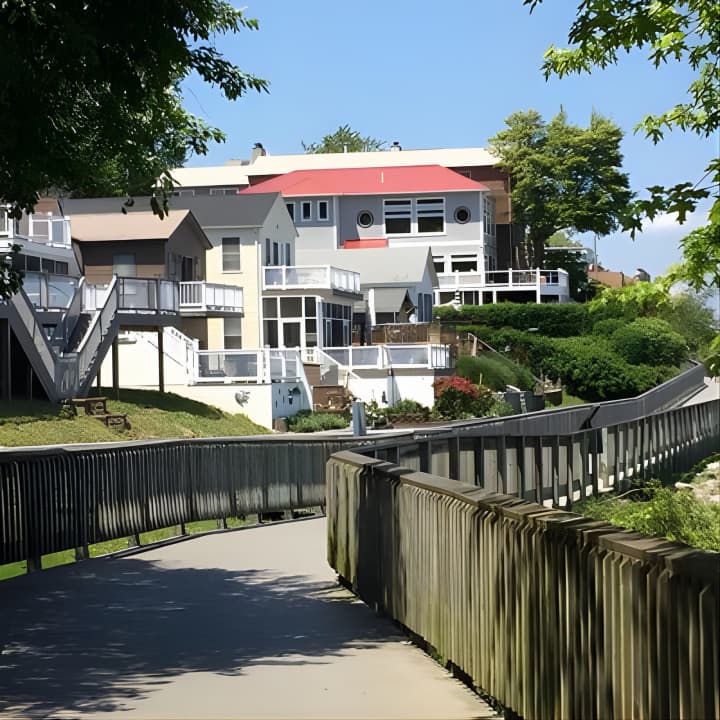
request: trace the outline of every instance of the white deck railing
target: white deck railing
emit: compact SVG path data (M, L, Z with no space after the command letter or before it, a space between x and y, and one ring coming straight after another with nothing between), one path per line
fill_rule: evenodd
M323 348L324 352L341 366L351 370L360 369L418 368L423 367L430 369L450 368L452 359L449 345L427 344L414 344L410 345L384 345Z
M243 313L243 289L239 287L205 282L205 281L179 282L179 311L212 312L228 312Z
M197 351L195 355L194 372L194 382L201 383L234 382L263 383L285 381L303 381L304 375L300 349L250 349L247 350Z
M274 289L280 290L291 289L331 289L360 294L360 274L356 272L334 267L329 266L269 266L263 267L263 290Z
M452 289L472 289L481 291L504 290L523 291L536 289L541 293L545 292L565 294L569 293L569 284L567 271L560 269L548 270L536 268L531 270L511 270L476 272L459 272L438 274L438 287L445 290Z

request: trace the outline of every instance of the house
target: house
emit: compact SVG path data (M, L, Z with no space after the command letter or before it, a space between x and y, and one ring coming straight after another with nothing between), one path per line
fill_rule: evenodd
M497 269L526 269L522 227L512 224L509 196L509 179L506 173L497 167L497 158L485 148L473 147L465 148L405 149L397 142L388 150L364 152L274 155L267 152L260 143L256 143L248 160L232 160L222 166L199 168L180 168L172 172L180 193L198 195L235 191L293 171L329 169L437 165L450 169L489 188L496 206Z
M298 262L313 264L323 259L358 273L363 299L355 304L353 319L354 326L360 328L359 337L367 339L371 328L381 324L415 322L426 323L432 321L433 289L438 284L430 250L422 247L371 247L366 248L343 249L334 251L298 249Z

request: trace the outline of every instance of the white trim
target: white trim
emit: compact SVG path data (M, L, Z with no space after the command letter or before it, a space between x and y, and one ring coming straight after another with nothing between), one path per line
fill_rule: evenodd
M312 201L308 200L300 201L300 218L296 219L296 223L300 222L301 223L312 222ZM304 210L306 206L309 208L309 213L308 217L305 217Z
M316 213L318 222L329 223L330 221L329 202L326 198L322 200L316 200ZM324 202L325 208L325 218L321 217L320 208Z

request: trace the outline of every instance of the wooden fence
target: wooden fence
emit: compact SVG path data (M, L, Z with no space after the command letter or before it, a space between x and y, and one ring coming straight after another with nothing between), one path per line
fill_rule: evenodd
M487 693L527 720L540 719L720 718L720 675L718 621L720 556L662 540L653 540L572 514L353 453L341 451L327 462L328 559L331 565L362 599L393 617L423 639Z
M243 514L323 506L325 502L324 466L330 453L361 443L356 439L301 439L290 443L280 437L261 436L252 438L115 443L93 445L9 450L0 453L0 564L27 559L31 567L40 567L40 556L66 549L84 549L91 544L192 521L230 517Z

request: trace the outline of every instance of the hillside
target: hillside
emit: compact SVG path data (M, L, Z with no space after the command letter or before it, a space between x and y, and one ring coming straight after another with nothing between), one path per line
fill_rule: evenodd
M126 440L254 435L268 433L267 429L257 425L244 415L230 415L210 406L170 393L145 390L121 390L119 400L112 400L114 390L105 387L101 393L108 398L108 412L126 415L131 427L123 432L108 428L96 418L83 415L74 416L65 408L56 404L36 401L22 401L0 402L0 446L11 447L37 445L117 441Z

